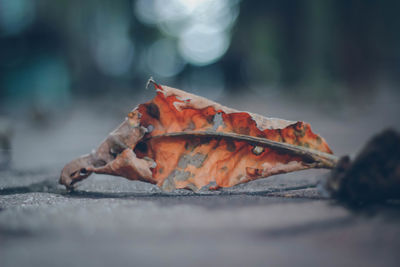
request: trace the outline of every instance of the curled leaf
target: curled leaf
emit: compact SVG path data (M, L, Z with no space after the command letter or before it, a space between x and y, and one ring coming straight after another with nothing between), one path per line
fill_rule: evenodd
M265 117L247 112L238 111L201 97L176 89L159 85L152 81L157 92L156 97L147 103L141 104L130 113L126 119L99 147L95 152L77 159L66 165L62 171L60 182L68 187L72 187L74 183L85 178L93 172L117 175L133 180L140 180L156 184L164 190L169 191L179 188L188 188L196 191L204 187L215 188L232 186L271 175L309 168L332 168L336 163L336 159L324 139L312 132L309 124Z

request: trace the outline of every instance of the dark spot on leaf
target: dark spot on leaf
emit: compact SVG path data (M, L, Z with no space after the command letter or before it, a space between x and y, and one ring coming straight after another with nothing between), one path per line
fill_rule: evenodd
M147 113L152 117L156 119L159 119L160 117L160 113L159 109L157 105L153 103L149 103L151 104L147 104L146 107Z
M227 150L230 152L234 152L236 149L236 145L234 144L235 143L229 140L225 141L227 142Z
M313 158L311 157L307 157L309 156L303 158L303 162L307 164L311 164L315 162Z
M147 144L144 142L140 142L136 145L135 149L140 152L144 153L147 152L148 148Z
M201 146L202 145L206 145L210 143L212 139L213 138L207 138L209 137L205 138L201 138L200 141Z
M213 147L211 148L214 150L219 147L220 143L220 139L216 139L216 142L215 142Z
M188 140L186 144L185 145L185 149L188 150L192 151L198 146L201 144L201 140L198 138L193 138L195 139Z
M278 129L276 130L279 135L279 142L286 142L285 138L282 133L281 129Z
M214 115L208 115L210 116L206 116L206 119L209 124L212 124L214 120Z

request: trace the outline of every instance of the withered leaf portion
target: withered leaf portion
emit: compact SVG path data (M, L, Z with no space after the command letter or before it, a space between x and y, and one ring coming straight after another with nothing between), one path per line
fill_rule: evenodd
M93 172L117 175L133 180L141 180L156 184L164 190L169 191L179 188L188 188L196 191L204 187L215 189L221 187L229 187L256 179L276 174L309 168L331 168L336 164L336 159L324 139L312 132L309 124L302 122L295 122L272 118L268 118L255 114L235 110L198 96L176 89L154 83L157 93L156 98L139 106L129 113L127 118L100 146L95 152L77 159L66 165L61 175L60 182L70 188L76 181L84 179Z

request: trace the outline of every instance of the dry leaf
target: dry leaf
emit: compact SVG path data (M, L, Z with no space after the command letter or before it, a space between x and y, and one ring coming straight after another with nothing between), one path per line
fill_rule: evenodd
M187 188L195 191L205 187L213 189L232 186L271 175L309 168L331 168L336 164L336 159L324 139L312 132L309 124L265 117L255 114L235 110L198 96L176 89L159 85L152 81L158 94L154 99L135 108L121 125L107 137L95 152L77 159L66 165L62 171L60 182L70 188L77 182L87 177L93 172L122 176L132 180L140 180L156 184L164 190L169 191L179 188Z

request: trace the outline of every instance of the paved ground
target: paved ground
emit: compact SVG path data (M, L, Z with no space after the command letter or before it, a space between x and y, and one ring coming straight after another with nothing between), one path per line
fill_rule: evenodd
M317 184L328 172L323 170L311 170L271 177L222 191L194 194L184 190L166 194L154 186L113 177L96 175L83 182L75 193L69 195L57 182L60 169L65 162L83 153L87 153L119 123L119 111L111 112L100 111L95 108L79 109L55 117L56 121L43 128L36 128L28 123L15 123L15 135L13 141L13 169L0 171L0 266L170 266L370 266L400 266L400 209L398 204L371 207L361 210L350 210L325 197L318 188ZM332 110L317 113L312 105L299 109L297 105L273 101L266 108L265 99L254 97L251 101L252 111L290 119L306 119L329 142L336 154L355 153L372 134L387 126L399 128L398 116L400 109L397 98L383 92L367 101L368 105L354 106L348 105L327 116ZM249 109L235 99L225 99L225 104L230 103L239 109Z

